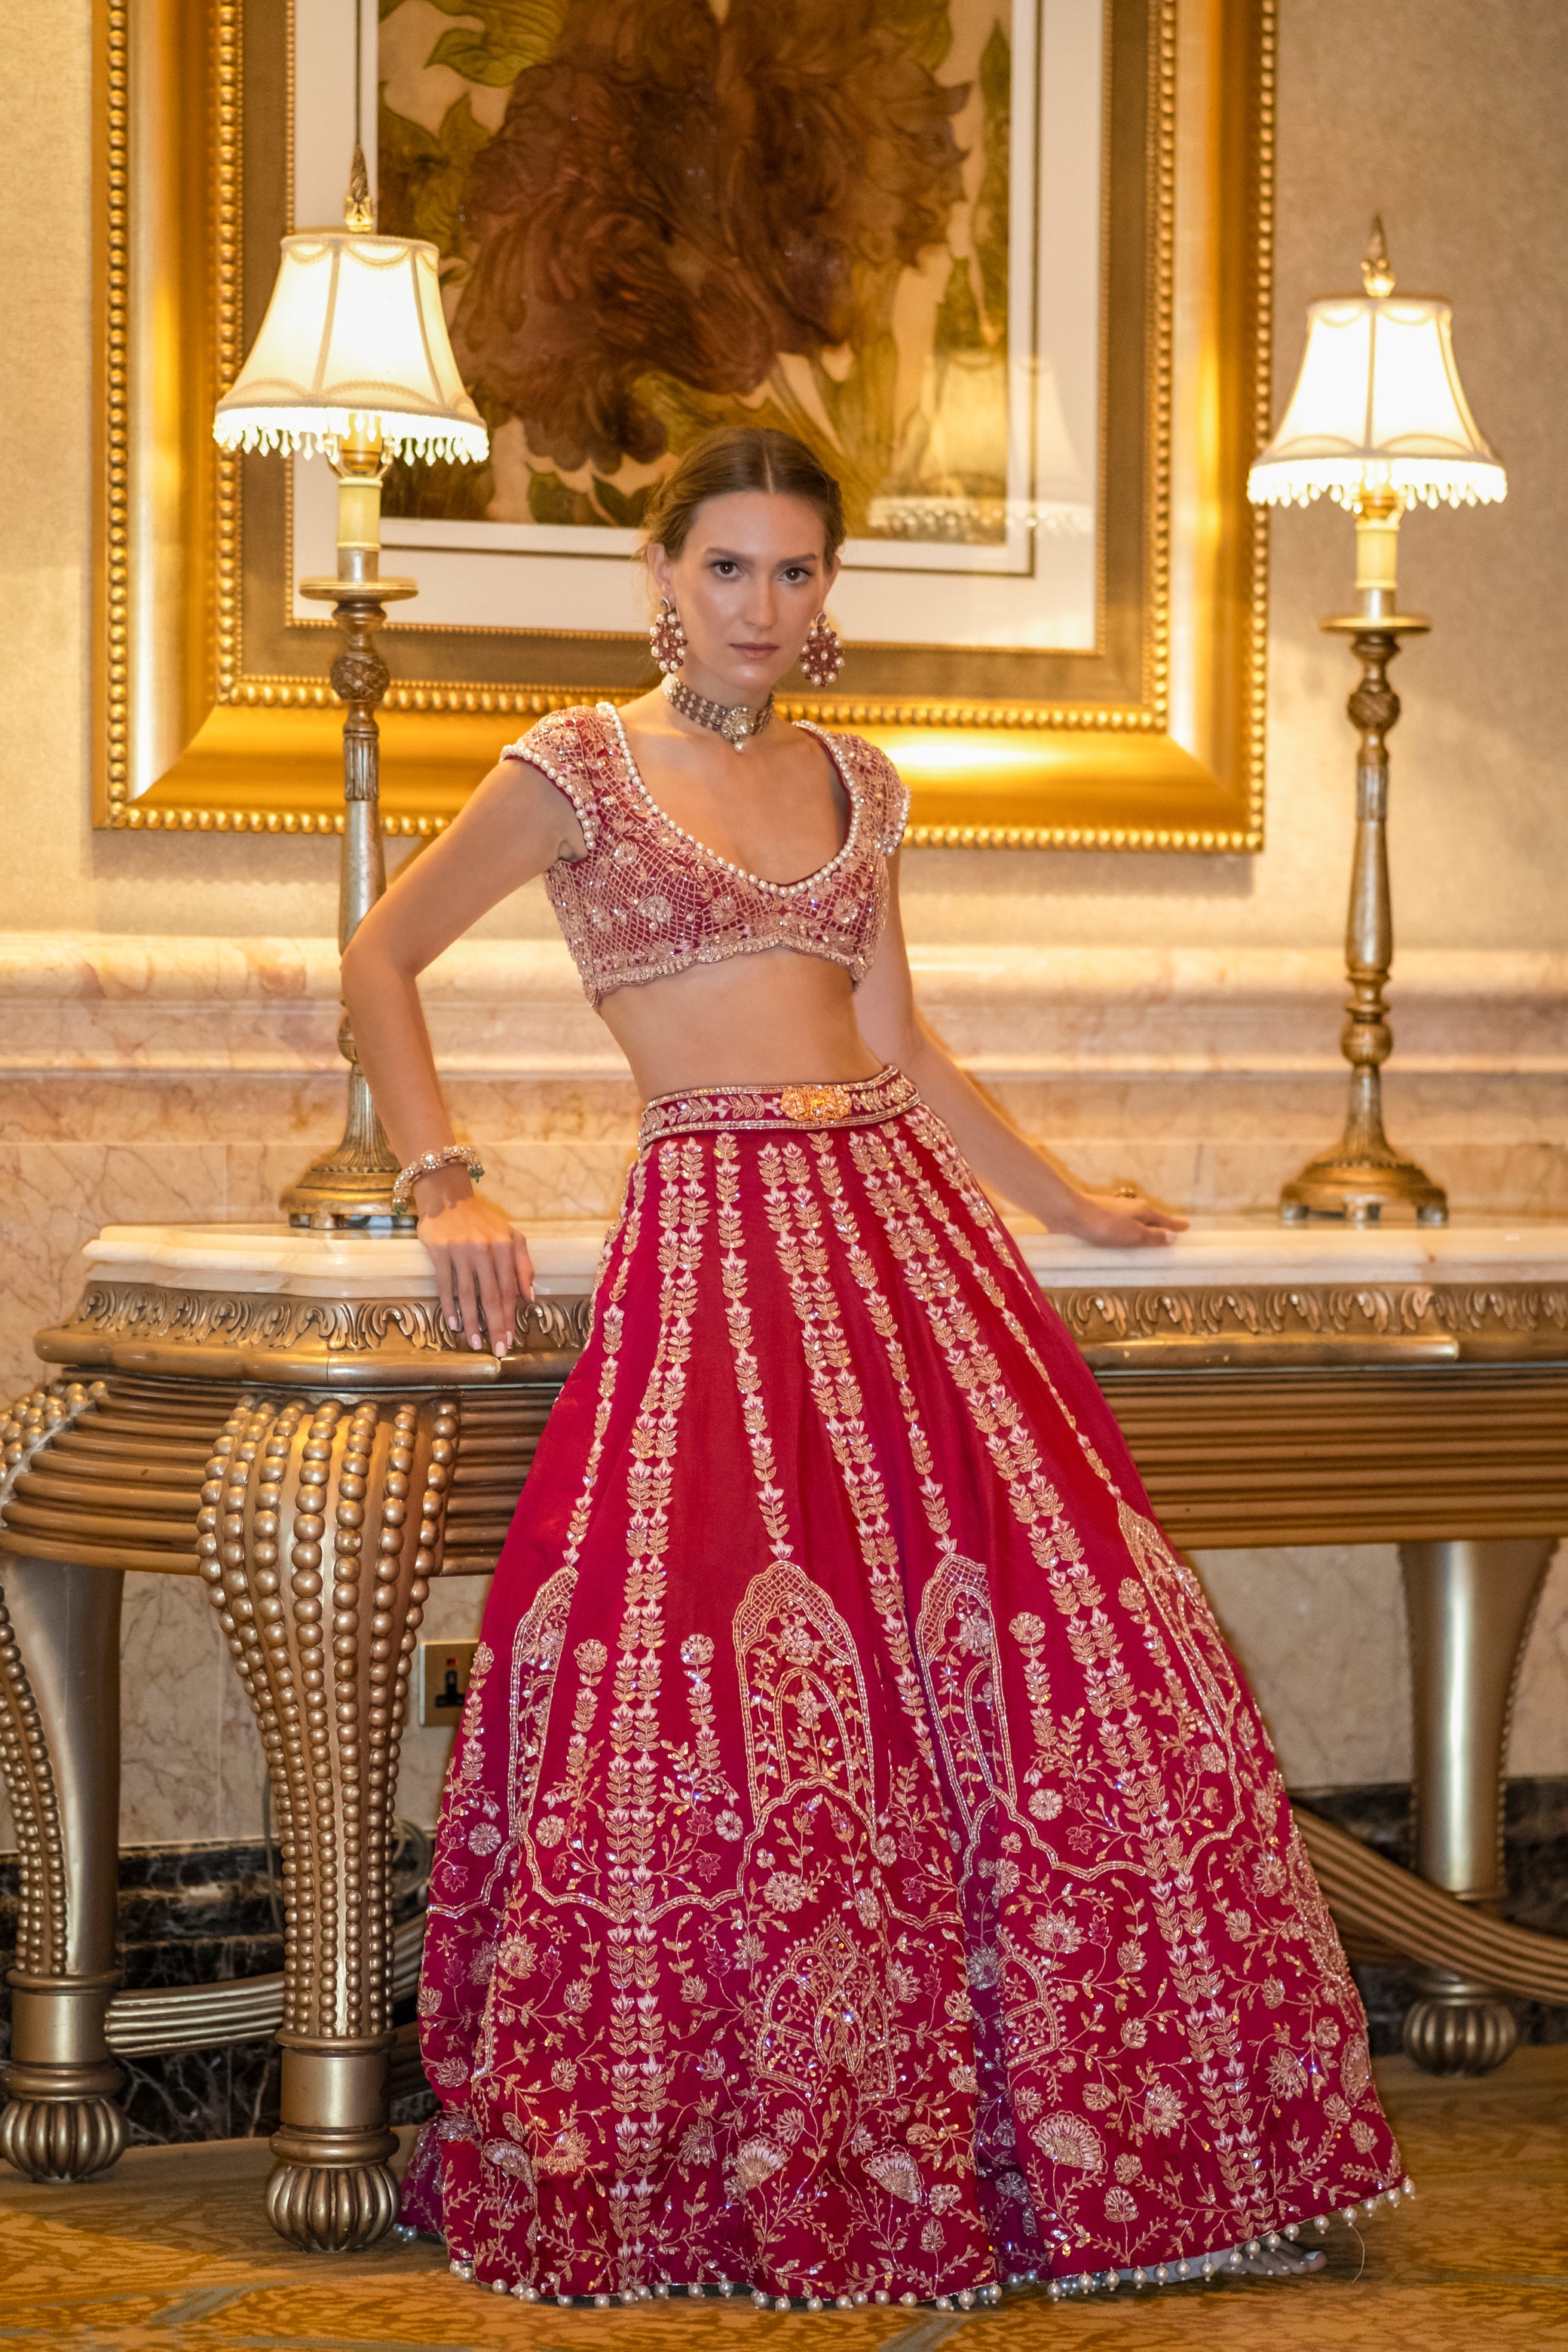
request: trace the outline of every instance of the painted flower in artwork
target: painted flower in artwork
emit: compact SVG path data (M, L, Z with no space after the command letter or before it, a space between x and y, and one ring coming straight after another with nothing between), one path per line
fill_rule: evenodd
M659 459L668 443L673 403L757 394L782 354L860 350L887 331L899 276L943 240L963 182L952 121L967 92L936 78L946 38L943 0L580 0L563 11L551 52L516 75L500 131L473 156L464 201L474 252L453 332L464 375L523 425L530 448L567 473L589 462L603 474Z

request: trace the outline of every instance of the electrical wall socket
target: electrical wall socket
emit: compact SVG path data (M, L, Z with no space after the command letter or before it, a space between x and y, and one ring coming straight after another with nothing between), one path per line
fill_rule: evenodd
M470 1640L425 1640L418 1643L418 1721L421 1727L457 1729L468 1685L478 1643Z

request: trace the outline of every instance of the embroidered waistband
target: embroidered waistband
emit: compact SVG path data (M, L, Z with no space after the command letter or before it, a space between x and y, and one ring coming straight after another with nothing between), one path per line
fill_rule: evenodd
M671 1136L717 1129L785 1129L863 1127L893 1118L914 1108L921 1098L911 1079L890 1065L869 1078L851 1082L799 1084L777 1087L726 1086L689 1089L654 1098L645 1107L639 1129L640 1150Z

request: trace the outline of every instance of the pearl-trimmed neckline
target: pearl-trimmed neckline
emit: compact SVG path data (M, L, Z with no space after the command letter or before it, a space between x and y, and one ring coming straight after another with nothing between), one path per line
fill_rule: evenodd
M826 730L808 721L790 722L816 737L826 750L849 802L850 818L846 839L832 858L798 881L782 884L762 877L725 858L668 815L648 789L631 750L617 705L603 700L595 708L613 720L627 772L651 814L666 828L717 866L766 893L783 897L803 892L828 878L850 856L858 845L862 806L854 782Z

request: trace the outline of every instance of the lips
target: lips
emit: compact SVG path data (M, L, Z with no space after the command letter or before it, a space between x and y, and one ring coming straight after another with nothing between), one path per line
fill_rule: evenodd
M731 649L740 655L760 657L770 656L779 650L775 643L737 643L732 645Z

